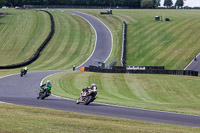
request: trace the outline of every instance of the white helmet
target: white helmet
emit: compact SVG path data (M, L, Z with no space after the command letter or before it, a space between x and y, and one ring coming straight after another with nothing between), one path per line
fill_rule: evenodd
M94 83L90 86L96 87L96 84Z

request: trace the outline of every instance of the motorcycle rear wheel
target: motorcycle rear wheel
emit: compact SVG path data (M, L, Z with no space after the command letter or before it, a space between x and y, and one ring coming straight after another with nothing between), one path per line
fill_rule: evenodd
M43 99L41 100L45 99L46 95L46 90L42 95L41 99Z

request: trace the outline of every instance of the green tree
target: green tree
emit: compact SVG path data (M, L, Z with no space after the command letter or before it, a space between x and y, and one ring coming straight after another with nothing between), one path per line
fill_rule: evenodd
M160 0L155 0L156 2L156 7L160 6Z
M6 2L6 0L0 0L0 7L4 6Z
M183 0L177 0L175 4L178 8L182 8L184 4Z
M155 4L153 0L142 0L141 5L142 8L155 8Z
M141 0L127 0L127 5L125 5L131 8L140 8L141 6Z
M164 6L167 6L165 7L170 8L173 4L172 0L165 0L164 2Z
M6 5L9 6L15 6L32 5L72 5L89 6L121 6L126 6L130 8L140 8L141 6L141 1L143 0L0 0L0 2L1 6L3 2L6 1ZM154 1L158 1L156 0L151 0Z

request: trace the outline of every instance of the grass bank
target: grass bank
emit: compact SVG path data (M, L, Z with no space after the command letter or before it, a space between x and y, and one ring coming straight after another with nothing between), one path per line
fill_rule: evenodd
M68 72L52 75L46 79L50 79L53 85L52 93L56 95L73 99L77 99L78 98L82 88L89 86L93 82L97 84L98 88L98 97L95 102L97 102L118 105L132 107L147 109L175 112L189 114L193 114L200 115L200 88L199 90L200 82L200 78L196 77L186 76L162 75L158 75L126 74L109 74L103 73L81 72Z
M49 33L50 29L50 20L48 14L44 12L38 12L27 10L21 10L9 9L3 11L7 12L5 16L0 18L0 37L1 35L0 42L0 48L1 46L0 55L0 64L3 65L8 65L21 62L31 57L36 51L45 39Z
M191 133L200 132L200 128L187 127L171 125L163 124L159 124L143 122L131 120L116 118L100 116L81 114L71 112L40 108L6 104L0 103L0 132L8 132L12 133L21 132L26 132L33 133L38 132L42 133L47 132L72 133L76 132L77 133L81 132L82 133L92 133L96 132L101 133L130 133L134 132L149 133L154 133L158 132L167 133L172 132Z
M93 50L95 42L95 34L90 24L80 17L69 13L63 12L50 11L53 15L55 22L55 33L53 37L40 55L39 59L30 65L29 66L29 71L48 70L69 69L75 64L77 66L81 64L89 57ZM33 10L20 10L10 9L4 11L8 14L0 19L0 29L2 29L0 32L0 45L1 49L0 56L0 65L8 65L21 62L31 57L40 46L48 35L50 31L50 19L47 13L43 12L37 12Z
M182 69L186 67L193 58L193 57L199 53L200 44L200 40L198 35L200 34L200 20L198 19L200 15L200 10L147 10L135 9L130 10L114 9L113 11L113 15L100 15L100 12L105 10L78 10L84 12L85 12L97 17L103 21L111 30L113 34L114 42L114 47L112 55L110 59L116 58L119 64L121 49L122 23L125 19L128 25L127 38L127 65L134 66L164 66L168 69ZM171 20L170 22L161 22L163 21L155 22L155 16L163 16L163 15Z
M30 68L31 66L33 70L46 70L71 69L74 64L76 64L76 66L81 65L91 54L93 50L95 43L96 36L95 33L89 23L82 18L77 16L70 13L63 12L51 11L55 21L55 33L53 37L47 46L42 53L39 59L30 65Z

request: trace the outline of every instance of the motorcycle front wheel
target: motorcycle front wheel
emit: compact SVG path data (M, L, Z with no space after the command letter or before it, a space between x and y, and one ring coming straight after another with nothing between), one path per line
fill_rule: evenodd
M80 100L78 98L76 101L76 104L80 104Z
M91 102L93 98L92 96L88 96L88 99L84 101L85 106L86 105L89 105L90 101Z

